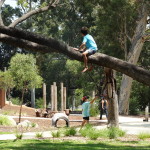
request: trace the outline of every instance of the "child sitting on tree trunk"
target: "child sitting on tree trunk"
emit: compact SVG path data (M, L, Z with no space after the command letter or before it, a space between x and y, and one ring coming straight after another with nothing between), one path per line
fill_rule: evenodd
M90 55L95 54L97 50L97 46L95 41L92 36L88 34L88 28L86 27L82 27L81 29L81 33L83 37L83 41L79 48L78 50L78 48L74 48L74 50L81 51L83 51L82 56L83 54L85 68L81 71L84 72L88 70L90 70L88 71L92 70L92 65L90 69L88 69L88 63L87 65L88 60L88 57L86 56Z

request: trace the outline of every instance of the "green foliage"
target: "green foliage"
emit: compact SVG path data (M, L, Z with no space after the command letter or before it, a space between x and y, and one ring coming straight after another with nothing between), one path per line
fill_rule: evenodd
M112 128L109 128L107 133L109 138L111 139L115 139L115 138L124 136L125 134L125 132L120 129L115 127L110 127Z
M139 114L139 111L145 111L145 107L149 104L150 95L149 92L150 94L150 89L149 87L137 82L133 82L133 86L131 96L129 103L129 106L130 114L136 115Z
M85 137L87 136L89 131L92 130L93 126L91 124L87 124L79 131L82 136Z
M40 140L34 139L27 139L29 140L15 141L15 142L12 140L5 140L0 143L1 149L2 150L14 149L21 150L25 149L28 150L30 149L35 150L60 150L61 147L61 150L72 150L70 149L77 150L89 150L87 149L94 150L110 150L108 149L115 150L143 150L147 149L148 150L150 145L149 142L145 141L121 141L111 140L101 141L97 140L93 141L86 140L88 141L82 140L66 140L68 141L61 139L53 140L45 139L38 141Z
M0 125L8 126L12 125L10 119L9 121L8 116L2 115L0 115Z
M0 70L0 88L9 89L9 88L13 88L15 83L14 82L11 75L9 71L1 72Z
M74 136L77 132L75 128L73 127L68 127L70 128L66 128L64 132L64 135L67 136Z
M43 138L43 133L37 132L35 136L37 138Z
M137 99L137 97L132 97L131 99L130 97L129 103L130 101L129 109L130 115L138 115L140 111L139 110L139 103Z
M34 127L32 128L36 127L36 123L31 123L31 127Z
M88 132L87 137L91 139L92 140L96 140L99 136L99 130L95 129L96 128L91 128Z
M16 140L18 140L19 138L19 140L23 138L23 133L16 133L15 136L16 136Z
M79 73L79 69L81 68L81 63L79 61L75 60L70 60L68 59L66 63L66 67L71 74L76 75Z
M16 105L20 105L20 101L19 97L15 97L17 98L11 98L11 100L12 104Z
M57 131L50 132L52 133L52 137L57 138L61 136L61 132L59 130Z
M40 87L42 82L42 78L38 75L38 70L36 64L35 58L31 55L27 54L28 55L22 54L17 54L11 58L10 66L8 70L10 73L15 84L15 87L20 90L26 88L32 88L36 87L36 88Z
M97 117L95 116L99 115L99 108L98 104L93 103L90 108L90 116L93 117Z
M80 104L81 106L81 99L83 95L83 89L76 89L75 92L75 96L76 102L75 100L75 105L77 108Z
M43 98L39 98L38 100L37 98L35 104L36 108L43 108L43 104L44 106L43 102Z
M150 138L150 133L141 133L138 135L138 139L139 138L143 140L148 139L146 138Z
M100 129L99 132L99 137L102 137L107 138L108 136L107 132L108 134L108 129L104 128L106 129Z

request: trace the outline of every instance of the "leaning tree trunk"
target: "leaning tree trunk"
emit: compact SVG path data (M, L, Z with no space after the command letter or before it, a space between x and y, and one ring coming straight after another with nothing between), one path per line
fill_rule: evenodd
M138 21L134 36L133 37L133 38L130 50L128 56L128 62L134 64L134 65L137 64L143 45L142 37L144 32L145 32L146 28L147 11L146 6L144 3L140 8ZM132 78L125 75L123 75L120 89L119 100L119 113L124 115L128 115L129 111L129 99L131 91L132 84L133 80Z
M108 127L119 127L118 111L118 97L116 93L116 81L114 77L114 73L112 69L108 68L104 68L105 76L105 84L104 89L106 92L105 91L106 95L105 96L107 97L108 103Z

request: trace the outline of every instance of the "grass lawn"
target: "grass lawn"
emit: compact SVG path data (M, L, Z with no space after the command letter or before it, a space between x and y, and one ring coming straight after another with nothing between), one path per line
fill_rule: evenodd
M150 150L150 142L146 141L133 141L123 142L114 140L110 141L93 141L89 140L85 142L86 141L77 141L69 140L71 141L57 140L20 140L14 141L8 140L6 141L0 141L0 150L102 150L106 149L105 150L109 149L110 150Z

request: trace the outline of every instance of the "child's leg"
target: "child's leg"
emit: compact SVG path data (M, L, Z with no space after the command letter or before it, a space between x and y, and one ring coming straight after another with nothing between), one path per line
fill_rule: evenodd
M88 65L87 64L88 60L87 56L88 52L85 51L82 55L83 55L84 63L85 68L84 68L82 72L84 72L88 70Z
M84 119L82 122L80 130L81 128L82 130L82 128L85 124L87 121Z
M89 67L88 71L92 71L92 70L94 67L91 63L90 69Z

